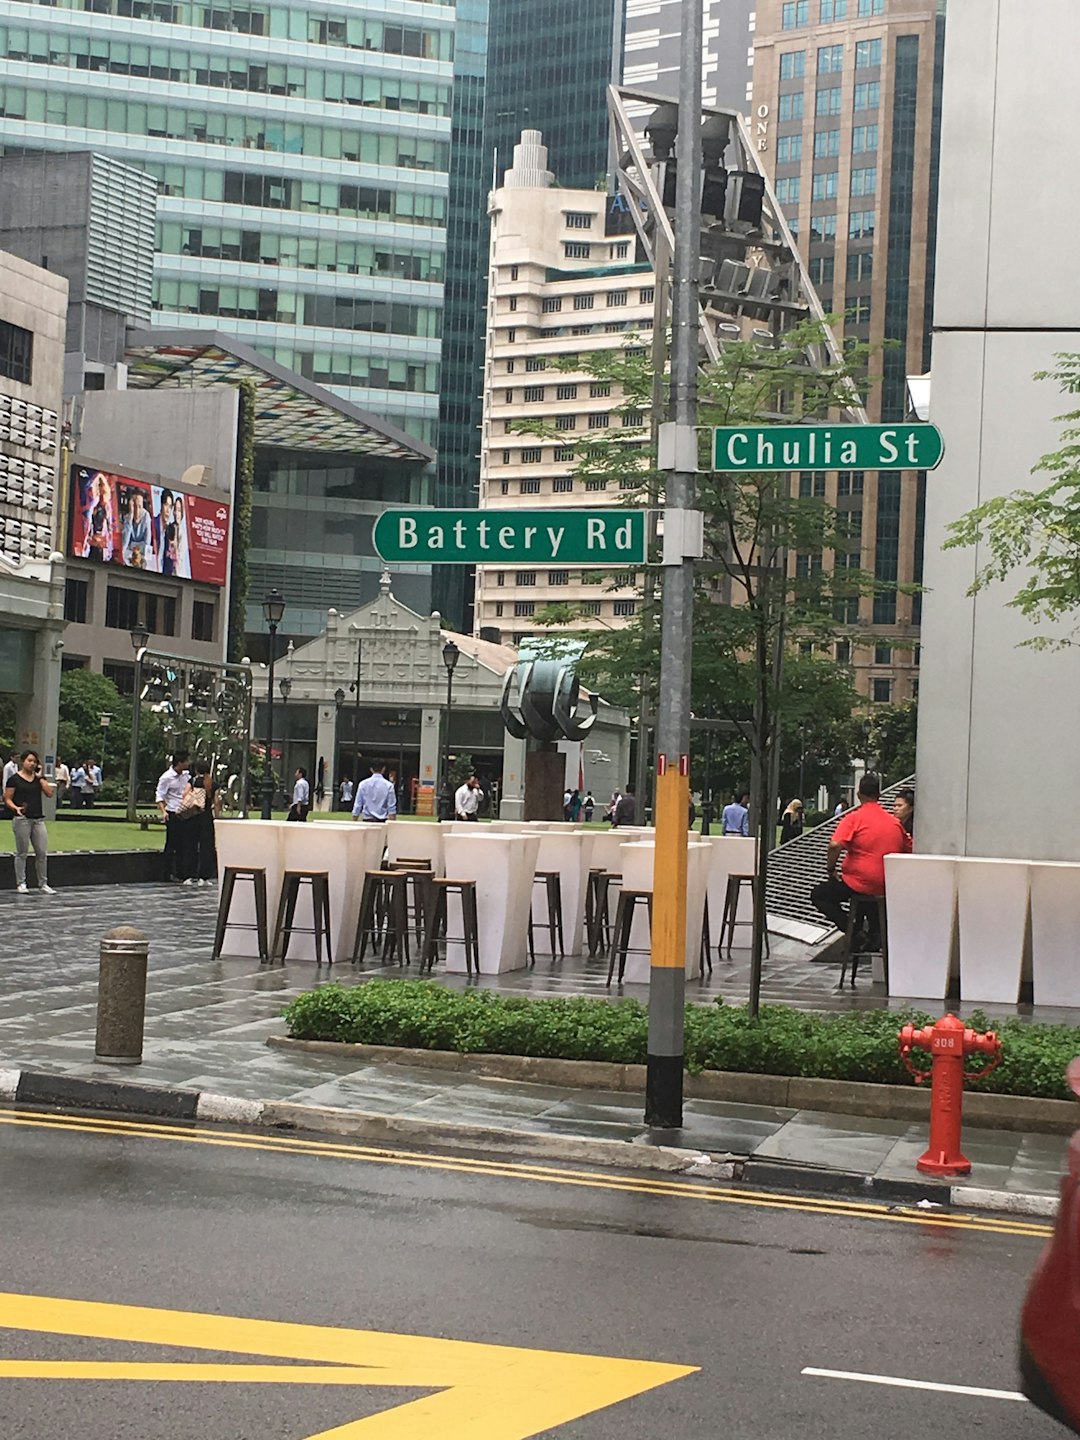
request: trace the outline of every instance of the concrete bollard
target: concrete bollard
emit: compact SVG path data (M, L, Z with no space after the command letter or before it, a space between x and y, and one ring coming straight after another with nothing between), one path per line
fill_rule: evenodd
M99 983L95 1053L95 1061L106 1064L133 1065L141 1063L142 1057L149 941L145 934L131 926L118 926L102 937L100 948Z

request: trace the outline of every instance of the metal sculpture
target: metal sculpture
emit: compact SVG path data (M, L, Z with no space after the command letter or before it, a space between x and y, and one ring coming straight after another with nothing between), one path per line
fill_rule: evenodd
M519 661L506 673L501 702L501 713L506 730L516 739L533 739L543 744L549 744L558 740L583 741L591 731L597 719L599 696L587 693L588 713L580 715L581 689L576 667L586 645L579 642L560 642L556 658L546 658L532 652L526 643L519 652ZM550 653L551 645L544 646Z

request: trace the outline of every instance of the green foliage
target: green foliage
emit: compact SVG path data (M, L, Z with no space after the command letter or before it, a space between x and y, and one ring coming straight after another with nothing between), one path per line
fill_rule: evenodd
M945 550L981 545L976 576L967 593L974 596L993 583L1008 580L1018 570L1027 570L1026 578L1008 604L1034 623L1072 624L1073 628L1061 636L1038 635L1022 643L1031 647L1056 649L1080 643L1080 625L1075 623L1080 604L1080 408L1056 417L1063 426L1061 449L1043 455L1031 472L1051 475L1051 482L1041 490L1020 489L984 502L951 524ZM1035 379L1053 379L1065 394L1080 395L1080 354L1060 353L1054 370L1036 373Z
M893 784L915 773L918 708L916 700L898 704L875 707L867 721L865 742L861 747L863 754L879 773L886 784Z
M475 769L473 757L470 753L460 753L451 762L449 772L450 783L455 788L459 787L473 774Z
M488 991L456 992L437 983L377 979L355 986L326 985L295 998L283 1013L294 1038L475 1053L504 1054L642 1064L647 1055L647 1012L639 1002L568 998L541 999L502 996ZM914 1082L898 1055L897 1034L904 1023L926 1024L933 1018L922 1012L885 1010L824 1015L777 1006L764 1006L756 1019L744 1008L720 1004L686 1007L686 1065L692 1073L708 1070L907 1085ZM1080 1049L1080 1027L1038 1025L1011 1018L1000 1025L1005 1059L995 1072L974 1085L996 1093L1068 1099L1063 1071ZM980 1030L988 1027L987 1018L976 1011L969 1022ZM915 1064L925 1068L930 1058L916 1051Z
M249 588L249 554L253 499L255 440L255 417L257 401L257 387L253 381L245 380L238 383L239 394L238 447L233 506L232 535L231 584L228 624L228 660L235 663L243 658L246 623L246 606Z
M103 750L103 732L99 717L106 712L112 717L104 743L104 776L103 799L118 800L126 796L133 709L131 700L121 697L113 681L86 668L65 671L61 676L57 757L72 768L87 759L101 762ZM151 774L155 780L165 764L165 738L159 716L144 711L140 725L139 772L141 779Z

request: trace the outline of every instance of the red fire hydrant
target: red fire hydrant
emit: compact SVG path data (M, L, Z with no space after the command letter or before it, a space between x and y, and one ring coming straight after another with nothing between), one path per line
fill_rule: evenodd
M965 1027L962 1021L950 1012L932 1026L917 1029L908 1023L899 1034L899 1047L902 1060L920 1085L929 1076L932 1080L930 1131L928 1150L917 1160L918 1171L931 1175L946 1176L971 1173L971 1162L962 1154L961 1145L963 1088L965 1079L977 1079L990 1073L1001 1060L1001 1042L996 1032L978 1033ZM915 1047L930 1051L933 1068L929 1072L916 1069L909 1056ZM965 1072L965 1055L981 1053L990 1057L988 1065L976 1072Z

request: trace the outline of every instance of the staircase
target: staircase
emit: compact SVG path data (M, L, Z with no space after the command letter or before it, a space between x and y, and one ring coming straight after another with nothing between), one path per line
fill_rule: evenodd
M826 859L828 846L841 817L832 818L771 853L768 860L767 891L767 912L770 931L811 944L818 944L836 931L810 903L810 893L813 887L826 877ZM889 810L901 788L915 788L915 776L901 780L882 792L881 803Z

